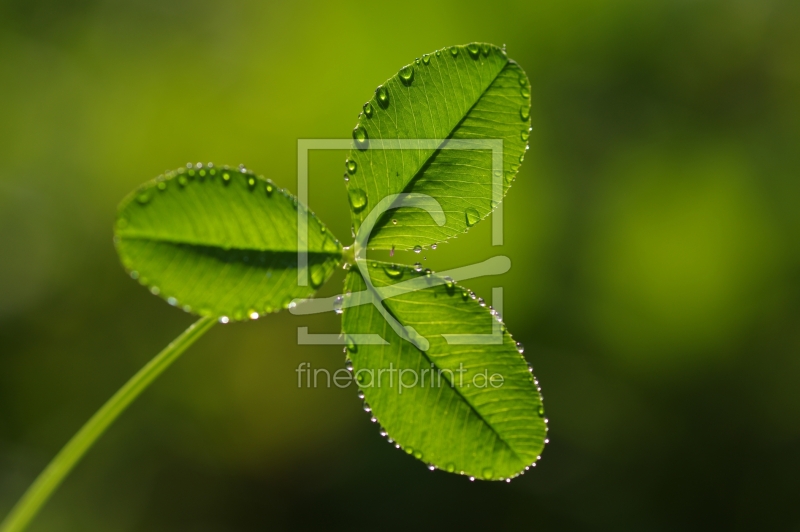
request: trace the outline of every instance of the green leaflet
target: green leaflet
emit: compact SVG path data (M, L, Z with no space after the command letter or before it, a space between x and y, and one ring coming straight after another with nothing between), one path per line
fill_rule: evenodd
M327 280L341 260L341 245L312 212L308 217L308 286L298 286L297 233L297 209L306 209L295 198L269 181L248 171L199 165L178 170L144 184L120 203L115 230L115 242L123 264L133 277L169 302L195 314L241 320L286 308L293 298L310 296Z
M347 161L347 169L350 174L347 184L353 222L357 230L372 207L389 194L412 192L429 195L438 200L448 219L442 227L434 223L429 215L414 208L404 207L386 213L377 224L369 242L370 249L411 249L417 245L425 247L463 233L490 213L506 193L524 157L530 126L530 84L523 70L499 48L488 44L473 43L469 45L446 48L424 56L401 70L376 90L375 96L366 104L353 133L354 144ZM396 139L441 139L458 140L485 141L489 139L502 139L502 166L494 168L490 149L443 149L436 143L432 146L411 142L397 150ZM500 185L493 197L493 182Z
M368 273L377 290L395 283L421 277L429 287L395 296L382 302L388 310L403 326L410 326L429 341L429 346L425 353L395 332L372 304L348 306L347 300L358 299L367 286L357 268L351 268L345 282L345 291L353 293L346 298L342 326L348 342L348 353L357 380L373 413L392 439L408 453L425 462L445 470L483 479L499 480L514 477L537 460L544 446L547 430L541 398L532 374L508 332L494 327L502 336L502 344L466 345L448 345L442 334L490 334L496 322L490 311L471 298L465 289L436 276L417 272L410 268L369 261ZM353 340L360 334L378 334L388 345L358 343ZM496 374L503 375L503 384L496 387L485 381Z

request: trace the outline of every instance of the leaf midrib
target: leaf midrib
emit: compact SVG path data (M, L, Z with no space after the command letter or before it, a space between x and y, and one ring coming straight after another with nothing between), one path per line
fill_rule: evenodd
M135 240L156 242L178 246L184 246L214 248L219 249L225 252L242 251L246 251L262 253L291 253L295 254L298 252L297 248L287 249L265 248L253 248L233 246L225 246L217 243L213 244L183 240L177 240L161 237L156 237L122 232L117 235L124 240ZM315 250L308 250L308 255L324 255L334 257L341 257L342 252L340 247L337 251Z

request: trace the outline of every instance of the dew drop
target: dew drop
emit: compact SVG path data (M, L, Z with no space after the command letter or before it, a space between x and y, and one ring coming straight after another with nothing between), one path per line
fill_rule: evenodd
M476 294L472 291L469 292L469 297L473 300L475 300L477 298Z
M517 350L520 354L523 354L524 352L524 345L520 342L516 342L516 346Z
M528 369L528 371L532 374L534 372L534 368L532 364L529 362L527 363Z
M456 47L452 47L451 46L450 51L453 57L455 57L458 55L459 51L460 50Z
M453 465L455 464L449 463L445 466L445 470L450 473L453 473L455 470L455 466Z
M493 470L490 468L485 468L482 473L483 477L483 478L488 480L493 478Z
M475 477L474 476L470 476L469 479L472 483L473 482L475 481Z
M436 470L436 466L432 464L428 464L428 466L427 466L430 471L432 471Z
M253 320L257 320L259 317L259 313L254 311L251 311L249 315L250 319Z
M429 269L426 269L425 272L426 277L431 277L433 272Z
M445 284L448 289L450 289L454 288L455 284L455 282L452 277L448 276L444 277Z
M482 298L478 298L477 302L481 307L485 307L486 305L485 300Z
M482 52L484 56L488 56L490 51L490 46L487 44L485 43L481 45Z
M141 192L136 196L136 198L137 202L143 205L147 204L151 200L152 194L150 190L146 190Z
M366 102L363 107L363 111L365 115L370 119L373 115L373 107L371 103L370 102Z
M423 454L421 451L417 450L413 452L413 456L417 459L420 460L423 458Z
M157 187L159 191L162 191L166 190L167 186L167 182L165 181L160 181L157 185Z
M342 314L343 312L343 298L341 295L337 295L335 299L333 304L333 308L336 314Z
M544 417L544 413L545 413L543 405L540 405L538 409L538 413L539 417Z
M364 403L363 408L364 411L367 412L371 412L372 410L370 406L366 403Z
M399 74L401 79L405 85L409 85L412 83L414 75L414 68L410 65L406 65L400 70Z
M230 182L231 177L229 172L224 172L222 176L224 183L226 184ZM179 181L180 183L180 180Z
M226 324L230 321L228 317L226 316L221 316L218 320L218 322L222 324Z
M403 271L402 267L400 267L394 264L391 264L384 267L384 270L388 277L394 279L398 279L403 276Z
M435 53L435 54L438 58L441 54L441 50L437 50Z
M529 119L530 115L530 110L528 105L524 105L520 107L520 116L523 121L527 121Z
M480 215L475 208L468 208L465 212L467 228L479 222L480 220Z
M392 219L392 224L395 225L397 224L397 220L396 219Z
M476 43L472 43L467 46L467 49L469 53L473 58L477 58L479 57L480 49L479 45Z
M365 395L363 391L359 390L357 395L359 399L363 400L365 397Z
M426 55L428 54L422 56L422 62L426 65L428 65L430 62L430 55Z
M367 198L366 194L362 189L358 188L351 188L348 195L350 204L352 208L355 212L359 212L366 206L367 202Z
M354 129L352 135L355 142L357 148L362 150L367 148L368 142L368 138L366 129L361 125L357 125Z
M421 272L422 270L422 266L420 262L416 262L415 264L414 262L414 270L417 272Z
M524 153L519 156L519 163L522 163L524 160Z
M413 248L413 251L418 254L420 253L422 249L421 246L418 245Z
M437 248L437 243L436 245L435 243L431 245L431 249L434 250L438 249Z
M249 186L250 190L253 190L256 184L256 180L255 177L249 177L247 180L248 188Z
M529 131L527 130L522 130L520 136L521 140L527 142L529 138Z
M345 368L347 371L352 373L353 371L353 365L351 360L347 359L345 362Z
M387 88L382 85L376 88L376 95L378 102L382 107L386 108L389 103L389 93Z
M176 306L178 302L177 303L177 299L173 297L169 297L167 300L168 304L169 304L172 306Z
M346 162L346 167L347 171L351 174L355 173L357 169L357 164L355 160L351 159L347 159Z

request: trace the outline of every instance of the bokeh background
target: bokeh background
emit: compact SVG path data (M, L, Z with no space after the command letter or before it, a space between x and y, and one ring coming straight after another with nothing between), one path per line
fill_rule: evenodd
M399 530L459 529L610 530L800 530L800 178L800 3L793 0L555 0L507 2L246 2L17 0L0 2L0 515L4 515L58 449L119 386L193 320L126 277L112 247L112 226L118 201L139 183L192 160L246 166L295 191L297 138L345 138L375 87L414 58L447 45L481 41L503 44L530 76L533 96L531 150L505 203L505 247L492 249L488 222L430 253L425 265L438 270L505 253L513 262L508 275L469 283L482 296L503 285L508 328L524 345L543 387L552 437L538 468L509 484L470 482L462 477L431 471L385 442L360 408L355 389L297 389L295 368L302 361L334 370L344 365L340 347L295 345L298 324L320 333L339 330L335 315L306 319L283 314L245 324L215 327L143 395L89 453L34 522L31 531ZM310 205L343 241L350 233L343 177L344 152L315 152L311 159ZM333 295L342 284L340 274L323 291Z

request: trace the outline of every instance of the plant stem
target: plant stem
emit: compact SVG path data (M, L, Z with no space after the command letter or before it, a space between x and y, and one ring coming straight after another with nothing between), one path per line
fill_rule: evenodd
M0 532L22 532L55 490L88 450L123 411L168 367L192 344L216 323L215 318L203 317L193 324L143 367L98 410L70 440L53 459L28 489L0 526Z

